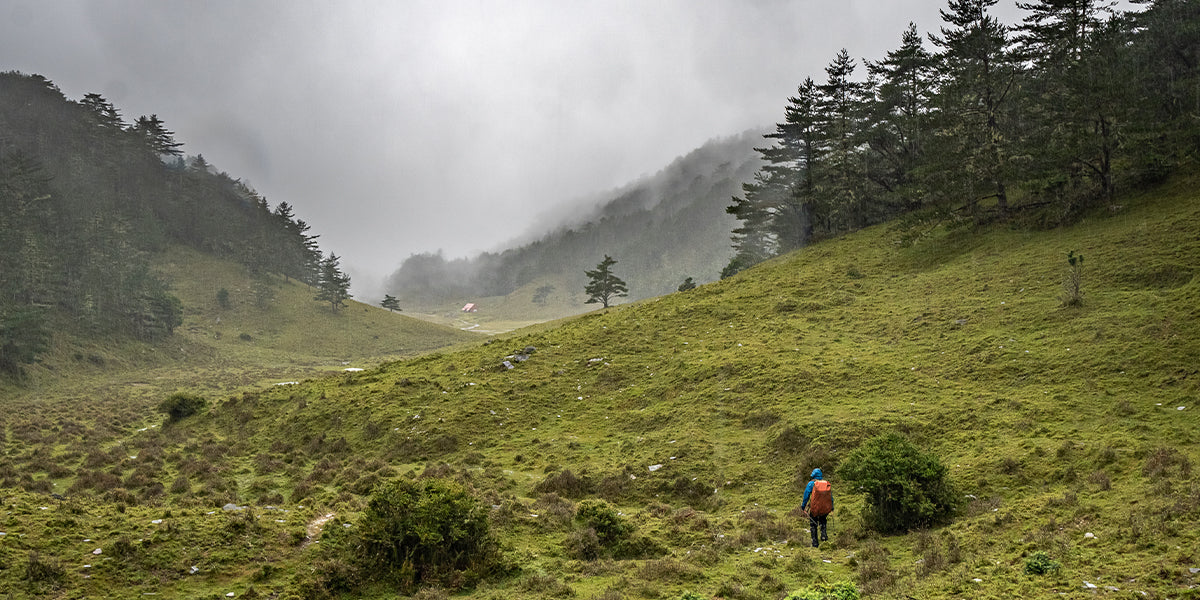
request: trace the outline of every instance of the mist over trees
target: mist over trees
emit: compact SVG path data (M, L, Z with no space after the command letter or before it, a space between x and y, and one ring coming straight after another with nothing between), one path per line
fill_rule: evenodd
M143 116L127 124L117 108L99 94L87 94L80 102L69 101L53 83L42 76L0 72L0 254L6 258L0 273L0 372L17 373L45 350L52 324L62 324L87 335L127 335L147 341L169 336L182 321L182 306L169 291L168 283L150 268L150 256L176 243L243 263L260 279L274 273L315 286L322 255L308 226L283 202L272 211L266 200L248 185L217 170L200 155L185 159L179 143L158 115ZM269 299L269 289L258 295Z
M749 133L713 141L681 158L654 175L611 193L606 201L596 206L579 207L567 223L549 227L550 232L527 244L498 252L486 252L471 258L446 258L440 251L409 256L387 282L387 291L410 305L433 305L450 300L465 301L479 297L507 295L529 284L561 290L582 290L588 281L583 271L595 264L596 256L605 253L620 257L624 280L628 281L634 299L675 292L681 273L693 274L700 283L715 280L731 253L727 243L734 220L724 213L724 206L761 164L752 150L760 134ZM531 304L543 303L550 296L530 289Z
M1037 0L1017 3L1026 14L1018 25L1003 24L988 12L997 0L949 0L937 31L923 36L913 23L901 34L899 47L878 61L857 61L844 49L828 63L823 83L806 78L784 107L784 120L765 136L771 143L757 150L765 163L726 209L739 223L732 231L735 253L721 274L725 276L808 243L915 212L928 221L972 223L1021 217L1049 226L1070 222L1089 209L1111 203L1118 185L1163 179L1178 165L1195 160L1200 139L1200 3L1184 0L1135 0L1142 12L1120 12L1105 0Z

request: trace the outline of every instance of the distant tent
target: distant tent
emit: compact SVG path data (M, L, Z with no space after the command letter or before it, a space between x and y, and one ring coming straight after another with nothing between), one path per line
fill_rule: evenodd
M468 303L461 309L463 313L464 312L475 313L478 309L476 303Z

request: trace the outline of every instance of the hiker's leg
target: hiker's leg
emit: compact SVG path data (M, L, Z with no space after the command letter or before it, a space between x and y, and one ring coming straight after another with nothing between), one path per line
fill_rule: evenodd
M828 515L824 515L819 518L820 532L820 541L828 541L827 530L827 521Z
M817 518L810 517L810 527L811 539L812 547L818 547L818 522Z

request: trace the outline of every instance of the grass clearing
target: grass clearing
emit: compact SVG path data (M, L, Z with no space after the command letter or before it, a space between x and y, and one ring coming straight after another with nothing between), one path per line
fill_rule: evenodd
M814 583L850 580L875 597L1141 596L1186 597L1200 569L1200 481L1196 480L1200 349L1199 201L1186 180L1123 201L1123 208L1056 231L934 229L907 247L899 225L879 227L817 245L701 288L485 338L466 336L464 345L349 373L340 364L356 347L379 353L418 345L370 333L402 316L355 307L338 317L364 326L339 338L338 329L319 334L331 344L281 361L321 327L300 309L275 329L248 313L221 313L216 302L185 314L188 343L213 349L211 358L155 371L167 379L131 385L124 370L78 367L79 382L38 383L51 395L19 398L27 410L4 413L0 586L17 594L111 595L118 589L181 596L302 593L304 573L352 530L374 484L429 473L458 480L485 502L513 573L484 581L467 595L482 598L677 598L689 590L708 598L773 598ZM946 463L966 505L949 526L883 537L866 530L859 515L864 501L837 478L840 461L867 437L897 431ZM806 524L793 512L812 467L824 468L837 496L828 545L806 547ZM623 552L589 554L589 537L573 515L583 502L606 501L629 528ZM197 391L209 399L207 411L166 427L159 416L122 408L126 396L157 402L170 385ZM1086 256L1081 307L1061 306L1068 251ZM302 545L306 523L331 512L321 544ZM1031 575L1025 566L1043 555L1059 567ZM294 373L313 379L284 387L270 379ZM96 546L108 562L82 570ZM262 346L247 348L234 342L243 330ZM226 502L249 507L231 516L220 509ZM61 502L47 494L75 486ZM371 587L367 597L391 597Z

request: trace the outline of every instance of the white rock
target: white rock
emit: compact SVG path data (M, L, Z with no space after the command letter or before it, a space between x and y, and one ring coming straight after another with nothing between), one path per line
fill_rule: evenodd
M91 552L94 555L100 555L102 554L102 550L101 548L97 548Z
M190 574L195 574L199 572L199 570L198 566L192 566L190 569Z
M653 472L658 470L662 468L664 466L661 464L656 464L654 465L650 465L648 468L650 472Z
M163 521L163 519L156 519L151 521L152 524L161 524Z
M1096 537L1094 533L1090 532L1088 532L1084 534L1084 538L1087 539L1093 539Z
M982 583L983 581L982 579L978 578L974 578L972 581L976 583Z
M360 372L364 370L361 368L347 368L343 371L350 372ZM234 593L231 593L226 596L232 597Z
M230 592L226 594L226 597L231 598L235 596L235 594L234 592Z
M1189 573L1194 574L1200 573L1200 568L1189 568Z
M1096 589L1097 587L1096 585L1086 581L1083 582L1083 587L1086 589Z
M1178 410L1180 411L1185 410L1186 407L1184 406L1178 406L1177 409Z

